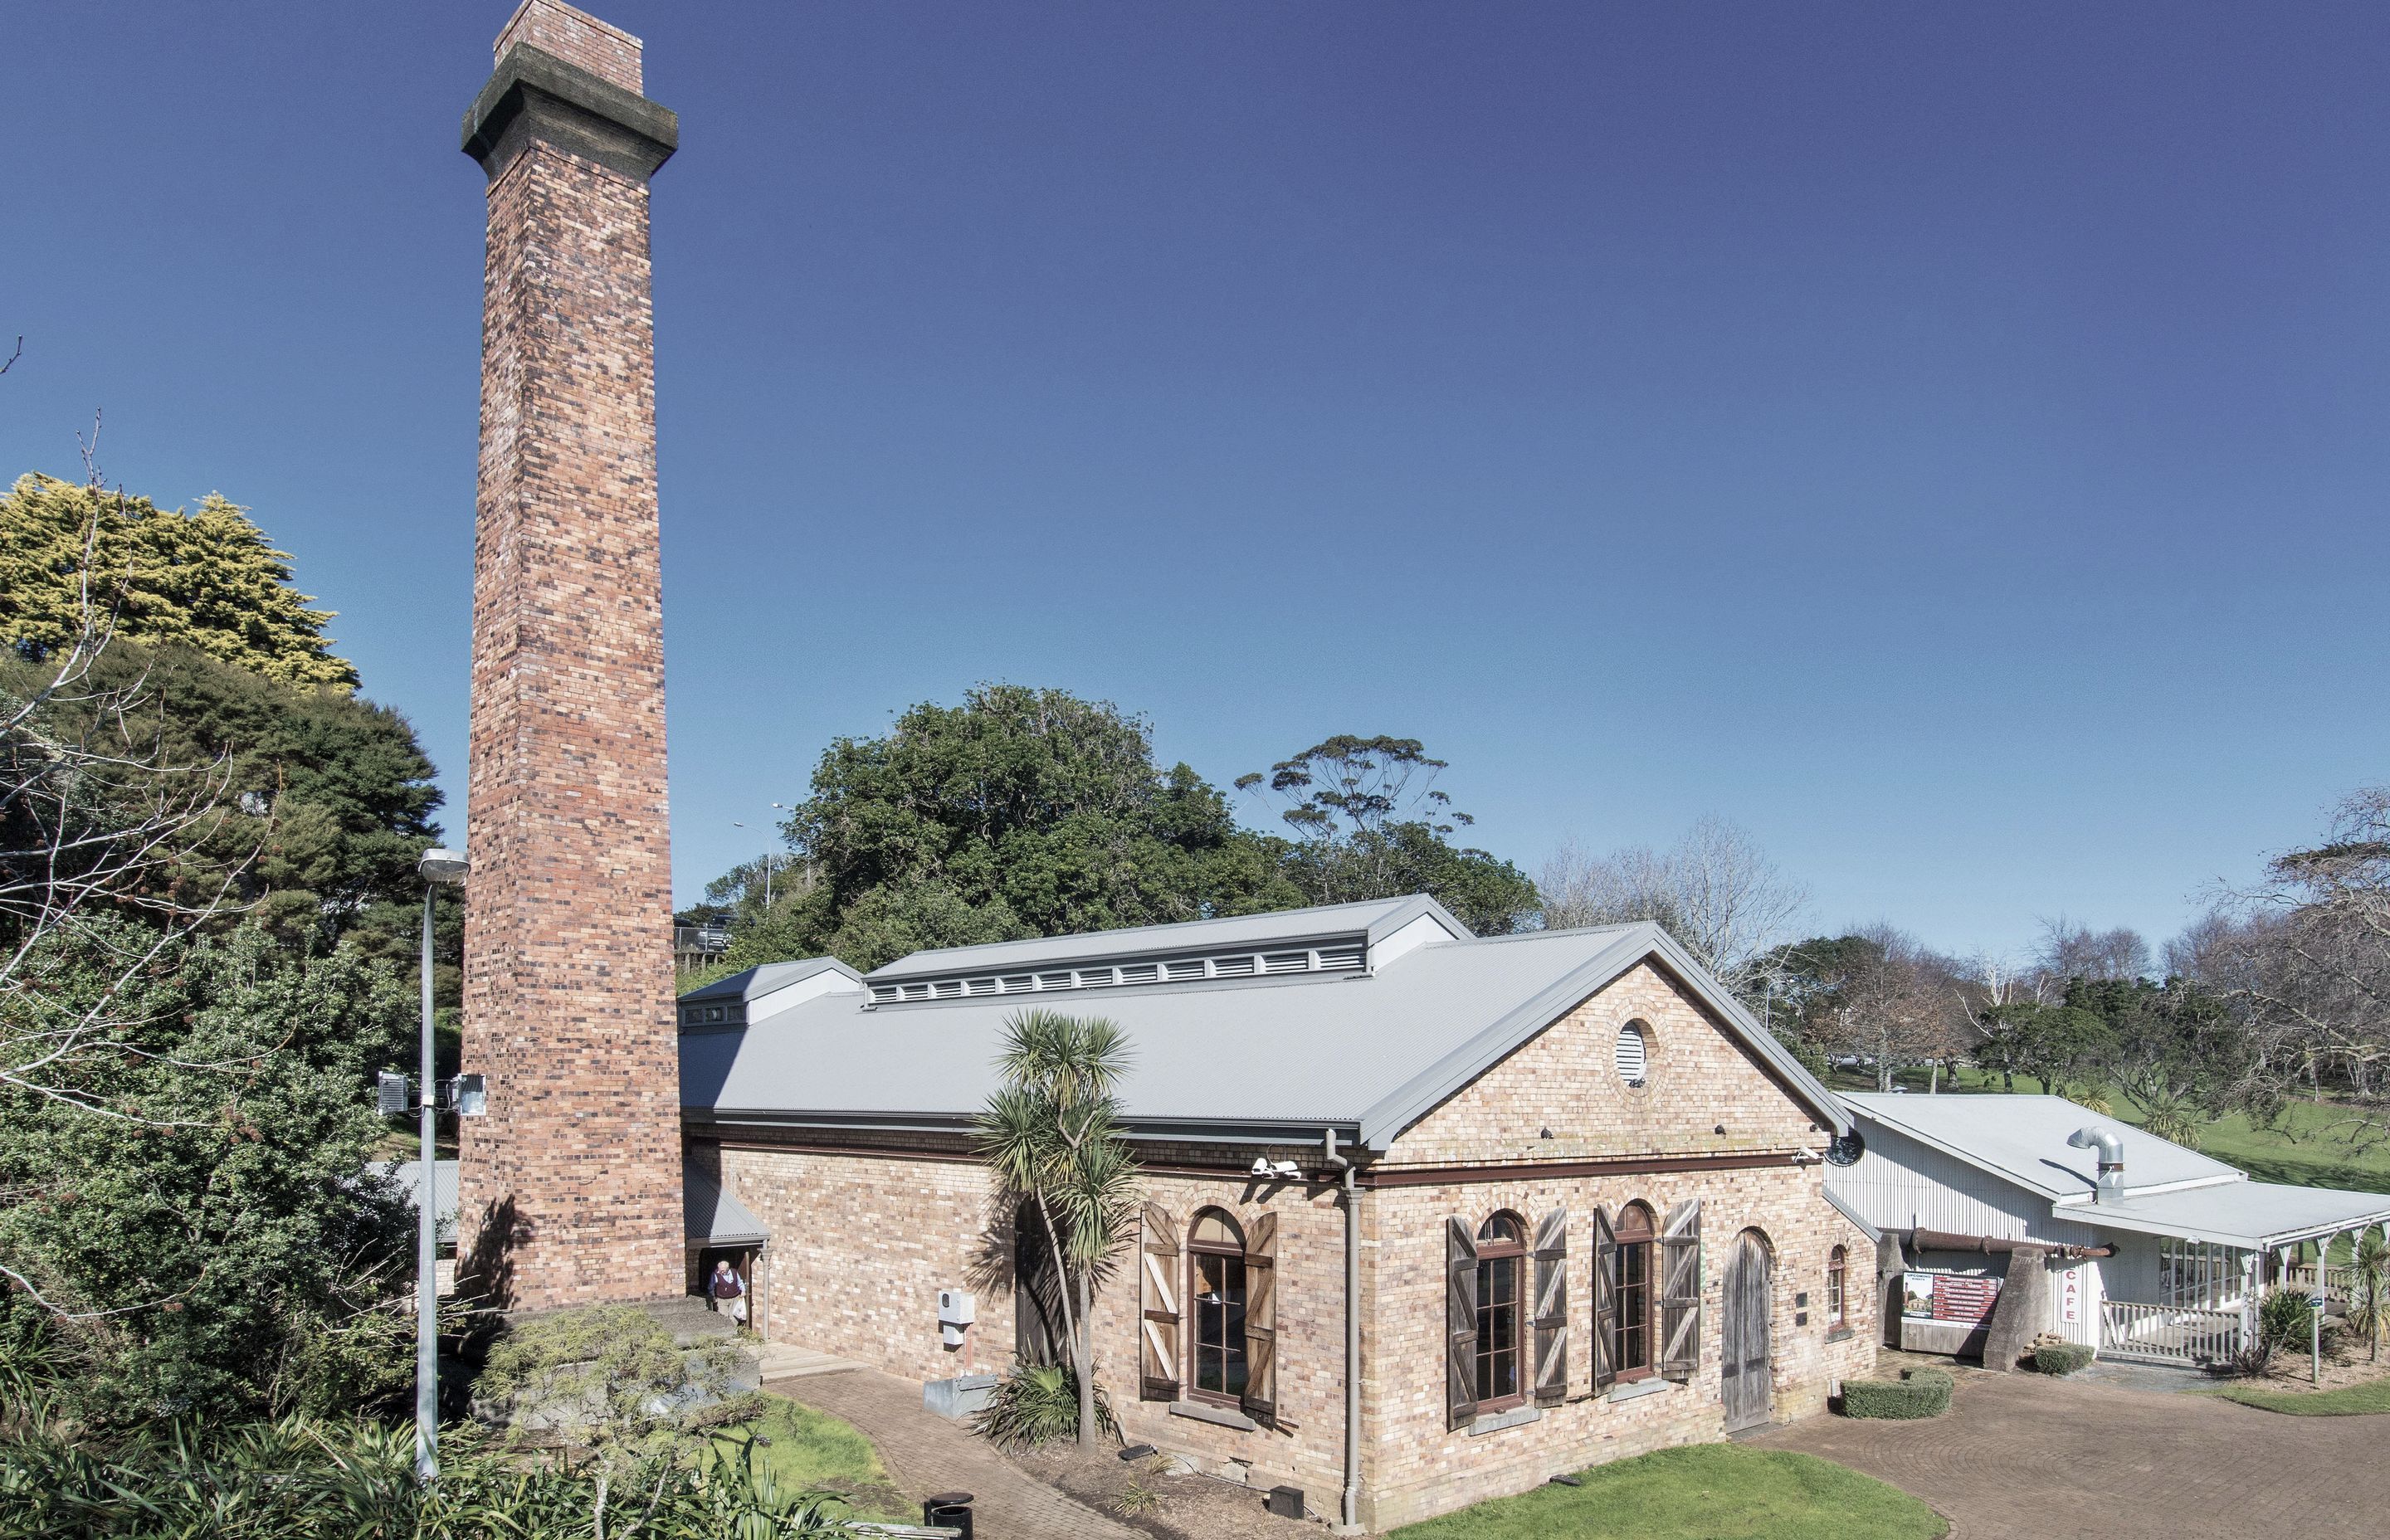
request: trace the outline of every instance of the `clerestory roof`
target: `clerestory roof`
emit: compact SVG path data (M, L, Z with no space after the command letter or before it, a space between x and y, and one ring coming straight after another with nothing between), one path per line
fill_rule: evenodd
M1792 1097L1838 1131L1849 1126L1839 1103L1663 930L1649 924L1476 939L1427 899L1411 899L1010 944L1009 965L990 961L991 947L937 953L915 976L980 968L1128 955L1122 943L1146 955L1394 930L1433 912L1444 933L1370 969L1163 982L1076 995L1065 1008L1107 1015L1125 1029L1135 1059L1120 1092L1130 1127L1150 1136L1252 1139L1272 1130L1309 1139L1334 1126L1377 1149L1601 987L1648 959L1682 982ZM875 1006L860 988L822 994L743 1030L687 1033L681 1039L681 1099L694 1121L896 1129L964 1126L987 1102L1005 1021L1034 997L953 998Z

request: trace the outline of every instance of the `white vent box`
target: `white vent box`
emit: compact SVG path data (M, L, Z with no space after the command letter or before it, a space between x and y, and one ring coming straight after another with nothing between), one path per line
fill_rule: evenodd
M942 1326L968 1326L975 1323L975 1298L971 1292L956 1290L940 1290L938 1295L938 1319Z

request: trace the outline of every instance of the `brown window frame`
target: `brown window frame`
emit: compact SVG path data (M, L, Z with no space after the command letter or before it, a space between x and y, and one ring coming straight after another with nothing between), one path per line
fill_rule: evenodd
M1477 1345L1471 1369L1480 1414L1504 1411L1525 1404L1530 1397L1527 1328L1534 1311L1526 1290L1528 1249L1526 1223L1519 1213L1506 1210L1490 1214L1479 1228L1477 1271ZM1483 1393L1494 1378L1493 1370L1507 1356L1512 1391L1498 1396ZM1508 1267L1510 1288L1507 1304L1494 1302L1492 1286L1496 1267ZM1506 1309L1510 1313L1511 1327L1506 1342L1492 1329L1497 1311ZM1500 1239L1490 1233L1507 1220L1511 1234Z
M1655 1216L1649 1206L1638 1200L1621 1209L1613 1234L1617 1258L1613 1339L1609 1346L1615 1382L1627 1383L1646 1379L1655 1373L1655 1337L1657 1281L1654 1272L1657 1233Z
M1838 1244L1830 1250L1826 1277L1826 1324L1830 1331L1844 1329L1847 1326L1847 1248Z
M1230 1212L1214 1206L1198 1210L1189 1224L1185 1299L1189 1364L1183 1392L1189 1400L1227 1407L1240 1406L1244 1391L1203 1389L1203 1356L1208 1350L1220 1357L1222 1385L1227 1384L1230 1357L1244 1367L1250 1385L1251 1365L1248 1361L1244 1310L1250 1305L1250 1281L1246 1273L1247 1239L1244 1227ZM1225 1341L1208 1347L1203 1338L1207 1307L1202 1305L1201 1267L1205 1257L1220 1261L1225 1281L1228 1265L1233 1264L1240 1296L1235 1330L1228 1330L1226 1305L1219 1309ZM1234 1244L1196 1238L1206 1217L1218 1216L1235 1238Z

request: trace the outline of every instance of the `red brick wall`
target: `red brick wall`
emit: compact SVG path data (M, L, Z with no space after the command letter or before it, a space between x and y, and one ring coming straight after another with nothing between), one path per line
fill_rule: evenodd
M519 43L527 44L585 70L615 85L635 93L642 92L642 46L639 39L558 0L523 0L494 45L494 58L502 60L508 50Z
M675 1296L683 1290L677 1074L672 962L648 201L645 184L535 142L489 186L471 709L463 1069L489 1076L490 1116L463 1123L461 1217L467 1251L484 1215L511 1201L515 1224L504 1258L512 1303L523 1308ZM550 39L579 12L532 0L508 30ZM636 86L636 42L611 72ZM622 38L593 22L589 35Z

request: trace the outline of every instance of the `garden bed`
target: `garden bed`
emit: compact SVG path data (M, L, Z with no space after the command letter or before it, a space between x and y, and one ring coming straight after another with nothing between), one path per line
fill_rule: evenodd
M1094 1452L1081 1452L1074 1444L1050 1444L1038 1448L1006 1451L1008 1457L1032 1476L1123 1524L1164 1540L1316 1540L1321 1532L1317 1523L1272 1516L1262 1507L1268 1489L1196 1474L1164 1474L1161 1460L1122 1461L1117 1445L1108 1443ZM1334 1492L1305 1492L1309 1507L1332 1515L1342 1495Z

